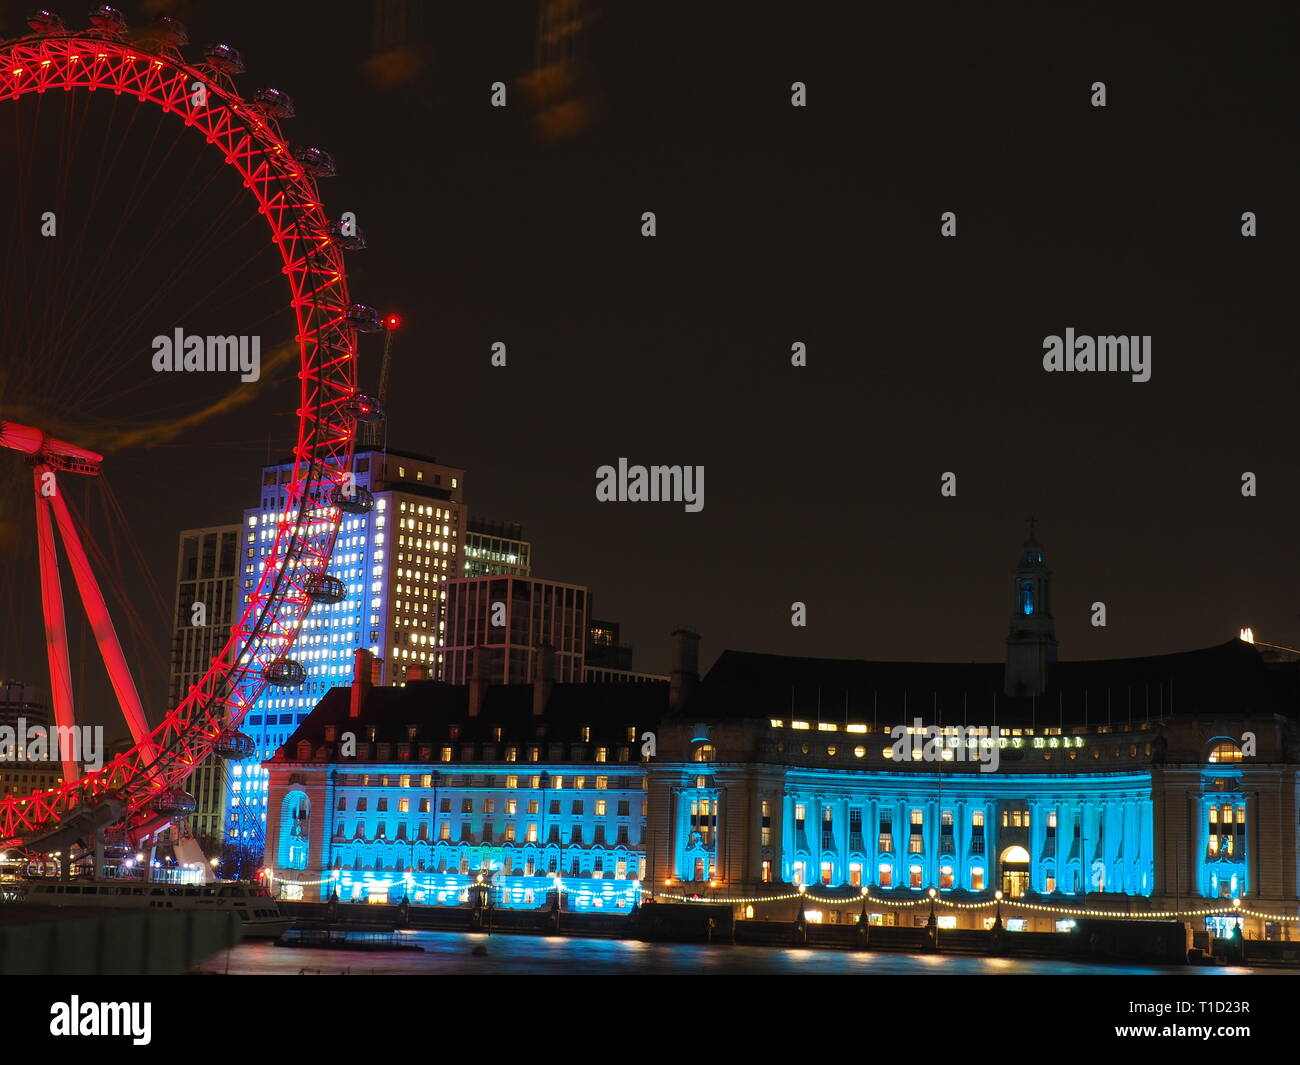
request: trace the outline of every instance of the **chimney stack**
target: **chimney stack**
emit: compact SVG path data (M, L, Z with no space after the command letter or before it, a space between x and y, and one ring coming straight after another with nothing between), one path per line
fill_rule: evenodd
M680 627L672 633L673 648L669 698L669 708L674 711L683 708L694 693L699 683L699 634L689 627Z
M364 702L374 682L377 662L375 658L368 649L359 647L354 650L354 665L350 701L349 718L359 718Z
M484 699L486 684L486 680L484 676L482 659L485 649L480 645L476 645L471 652L471 658L469 682L468 716L477 717L482 707Z
M555 684L556 668L555 647L548 642L536 646L534 658L533 716L542 716Z

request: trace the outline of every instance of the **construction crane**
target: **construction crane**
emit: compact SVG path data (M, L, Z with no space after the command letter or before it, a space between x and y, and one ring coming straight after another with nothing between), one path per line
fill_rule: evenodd
M386 411L388 385L390 374L393 340L396 331L400 328L401 320L397 314L384 315L383 324L385 339L378 392L376 397L380 411ZM386 419L361 424L359 445L364 448L376 448L384 445L381 436L385 431Z

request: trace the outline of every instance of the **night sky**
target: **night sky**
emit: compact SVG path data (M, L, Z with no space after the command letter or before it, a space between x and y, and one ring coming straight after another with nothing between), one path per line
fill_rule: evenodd
M1299 513L1294 455L1298 138L1293 15L1281 4L1142 15L1121 4L949 4L603 3L578 40L592 123L560 143L540 144L519 81L536 62L536 3L411 3L401 60L374 56L374 20L376 3L220 2L152 6L185 20L195 43L225 39L245 54L244 93L270 83L292 94L299 110L286 135L332 152L341 176L321 184L330 214L355 210L371 247L348 258L353 298L403 314L389 405L389 444L464 467L471 513L523 523L539 576L590 585L597 616L620 620L639 669L666 671L671 628L697 626L707 666L722 649L899 660L1000 660L1010 611L1009 575L1031 514L1055 573L1055 621L1063 659L1151 654L1221 643L1249 624L1262 640L1294 646L1300 639L1300 586L1292 554ZM290 445L294 383L286 378L241 409L168 446L110 453L115 487L170 611L177 530L234 520L257 499L258 466ZM219 331L286 335L272 257L234 241L209 251L214 271L246 279L203 312ZM597 503L595 469L619 460L705 466L705 506ZM1043 337L1078 333L1151 335L1153 379L1043 372ZM8 542L0 673L31 672L44 653L17 629L30 626L36 585L20 545ZM148 377L149 338L177 324L161 312L113 332L124 377ZM169 623L154 610L155 650L138 647L147 705L161 711ZM208 403L142 379L137 416ZM16 301L9 292L0 360L16 360ZM166 287L174 269L139 260L137 284ZM5 36L18 34L26 5L6 4ZM381 340L362 343L373 389ZM488 106L493 81L509 84L509 107ZM957 212L957 238L940 237L941 212ZM138 176L125 171L105 193L124 197ZM807 83L808 107L790 106L791 82ZM791 602L807 603L808 627L790 626ZM508 367L489 365L492 342L508 344ZM1256 212L1259 236L1241 237L1241 212ZM641 237L641 212L656 211L658 236ZM1107 628L1089 625L1092 602L1107 603ZM1241 497L1242 472L1258 475L1258 498ZM943 472L957 473L957 498L940 497ZM807 344L808 367L789 365L794 341ZM1107 107L1090 106L1092 82L1106 82ZM215 188L212 212L239 192Z

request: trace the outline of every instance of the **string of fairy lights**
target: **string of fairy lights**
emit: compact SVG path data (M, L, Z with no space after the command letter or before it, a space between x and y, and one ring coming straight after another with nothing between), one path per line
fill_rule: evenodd
M827 906L860 906L868 903L901 909L933 906L970 911L995 908L1001 905L1065 917L1101 917L1132 919L1168 919L1222 915L1247 916L1271 921L1300 922L1300 917L1265 913L1242 906L1239 899L1233 899L1231 905L1200 909L1132 912L1053 906L1019 900L996 899L988 901L966 903L938 896L906 900L887 899L874 896L865 888L855 897L824 898L804 889L777 895L747 897L689 896L660 891L655 893L657 898L681 902L738 904L743 905L788 901L801 898Z
M292 886L296 888L320 887L326 885L339 885L342 881L338 873L316 880L301 880L277 875L270 869L264 871L264 877L272 889L277 882L282 886ZM564 884L562 878L551 877L548 882L547 890L558 889L561 894L582 897L590 897L616 893L612 887L617 881L608 881L609 888L605 891L598 891L588 887L576 888ZM419 874L408 877L391 878L386 880L354 879L350 883L365 886L372 889L386 891L398 886L414 887ZM421 884L422 890L437 892L462 892L487 883L481 875L475 881L465 884L436 887ZM638 892L641 887L640 881L630 881L624 891ZM499 880L494 886L501 890L505 885Z
M1266 913L1243 906L1240 899L1233 899L1231 905L1198 909L1128 912L1087 908L1053 906L1019 900L1006 900L999 897L992 900L966 903L937 896L903 900L881 898L873 895L865 888L855 897L825 898L802 888L788 893L749 897L691 896L660 891L654 893L654 898L678 902L748 905L789 901L802 898L826 906L861 906L869 903L899 909L935 906L944 908L971 911L992 909L1004 904L1012 908L1065 917L1089 917L1139 919L1169 919L1229 915L1284 922L1299 922L1300 917ZM302 880L280 877L267 869L265 876L272 885L278 880L281 884L304 888L340 883L338 873L318 880ZM553 878L552 883L562 894L583 895L592 893L590 888L577 889L566 886L560 878ZM365 882L377 888L388 888L411 881L405 878ZM634 891L641 889L640 881L632 881L631 886Z

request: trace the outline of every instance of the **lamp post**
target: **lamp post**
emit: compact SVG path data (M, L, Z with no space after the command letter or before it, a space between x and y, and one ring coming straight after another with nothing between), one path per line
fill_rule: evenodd
M928 890L929 902L929 914L926 929L927 937L929 941L930 949L938 951L937 931L937 921L935 907L935 901L938 893L935 888L931 886Z
M796 946L806 946L807 942L806 899L806 885L800 883L798 887L799 899L799 907L796 920L795 935Z
M1001 911L1001 905L1004 893L999 889L994 891L995 907L995 919L990 929L989 954L996 956L1002 953L1004 940L1004 929Z

